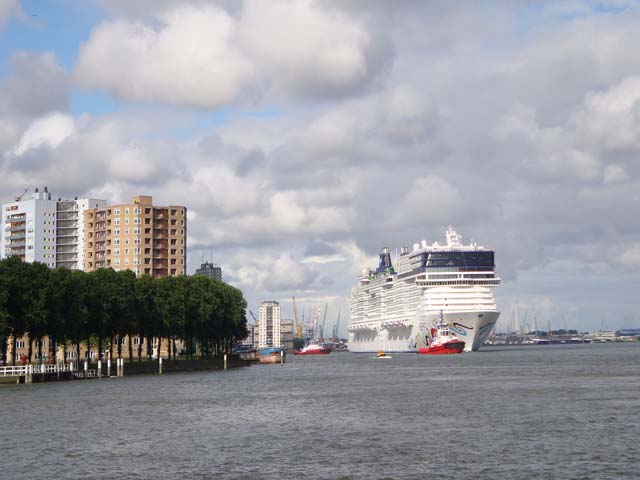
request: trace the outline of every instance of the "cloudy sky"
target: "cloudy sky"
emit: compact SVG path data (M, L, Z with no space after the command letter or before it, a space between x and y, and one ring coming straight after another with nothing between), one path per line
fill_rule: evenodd
M225 280L242 289L254 313L260 300L277 299L289 313L293 294L300 300L299 310L330 302L327 324L332 325L340 310L344 328L348 294L362 268L374 266L380 246L398 248L422 239L443 241L445 228L452 224L466 240L493 247L503 284L495 292L506 329L518 304L520 320L583 330L640 326L640 161L640 3L629 1L542 1L302 0L191 1L155 0L0 0L0 200L5 203L28 187L45 186L60 196L91 195L117 202L138 194L152 194L156 203L185 204L189 209L189 272L193 272L204 256L222 266Z

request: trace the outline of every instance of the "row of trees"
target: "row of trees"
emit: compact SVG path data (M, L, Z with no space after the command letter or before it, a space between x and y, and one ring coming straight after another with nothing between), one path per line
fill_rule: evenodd
M154 279L148 276L137 278L131 270L101 269L91 273L61 269L50 269L42 263L24 263L15 256L0 261L0 332L1 360L16 363L15 348L13 358L7 359L7 340L29 335L29 359L36 344L40 357L43 337L48 337L50 352L55 352L58 346L65 348L73 344L80 358L80 344L85 342L97 351L99 359L107 349L115 359L114 344L119 358L124 347L119 339L128 338L129 358L135 358L134 346L139 360L150 356L153 339L161 342L166 339L169 355L176 356L176 341L181 340L187 356L192 357L197 353L208 357L230 349L233 341L246 336L246 303L241 291L225 283L202 276L185 276ZM132 337L144 339L148 351L142 352L143 341L133 346Z

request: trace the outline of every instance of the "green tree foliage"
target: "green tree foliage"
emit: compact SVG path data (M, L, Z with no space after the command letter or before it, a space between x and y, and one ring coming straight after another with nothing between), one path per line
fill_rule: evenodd
M171 277L156 279L146 276L136 278L133 272L104 269L89 273L59 269L50 270L42 263L27 264L14 257L0 261L0 340L2 348L0 360L16 362L16 358L6 359L7 341L28 334L31 343L48 336L50 346L75 344L79 356L79 343L86 341L101 353L107 344L114 355L120 356L125 347L120 340L126 336L145 338L148 346L153 338L161 342L173 356L183 353L189 356L211 356L229 350L234 341L246 336L246 303L240 290L219 281L200 276ZM140 360L151 355L151 350L143 352L140 341L136 354ZM130 358L133 358L133 345L131 339L128 346ZM178 339L184 346L184 352L177 352ZM114 342L117 346L117 352L113 352ZM42 355L51 353L38 351Z

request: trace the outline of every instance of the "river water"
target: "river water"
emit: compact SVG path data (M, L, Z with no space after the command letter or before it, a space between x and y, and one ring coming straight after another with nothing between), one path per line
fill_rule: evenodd
M488 347L479 352L447 356L396 354L389 360L374 360L371 354L336 353L319 357L288 357L286 365L260 365L234 370L40 384L0 386L0 420L3 441L0 479L56 478L91 479L147 478L160 479L292 479L541 478L619 479L640 477L640 343L624 344L511 347Z

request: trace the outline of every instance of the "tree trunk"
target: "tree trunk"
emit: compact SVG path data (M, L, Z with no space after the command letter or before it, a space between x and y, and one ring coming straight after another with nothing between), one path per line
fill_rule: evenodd
M153 337L147 337L146 340L146 347L147 353L146 351L147 360L151 360L152 358L153 341Z
M32 363L33 344L33 340L29 337L28 344L28 356L27 354L29 364Z
M98 360L101 360L102 358L102 348L103 340L101 336L98 336L97 342L98 342L97 348L98 356Z
M109 358L112 359L113 359L113 349L114 337L112 336L109 337L110 342L109 353Z
M6 358L7 354L8 344L8 340L7 338L3 338L2 343L0 346L0 364L4 365L4 364L8 363Z
M138 346L138 362L141 362L142 350L142 348L144 337L142 333L140 333L138 337L139 341Z
M80 355L80 345L81 341L79 337L76 342L76 363L79 367Z
M86 356L87 362L91 363L90 362L90 358L91 358L90 354L91 352L91 348L90 337L88 337L87 340ZM80 368L80 363L79 366Z
M167 338L168 351L168 355L167 358L170 359L171 359L172 349L171 338L169 335Z
M129 358L129 362L133 361L133 339L131 335L128 335L128 340Z
M176 342L175 335L172 339L173 345L173 360L176 360Z
M38 351L38 358L42 364L42 337L40 337L37 339Z
M120 335L118 335L117 338L117 342L118 347L117 348L118 358L120 359L122 356L122 343Z

